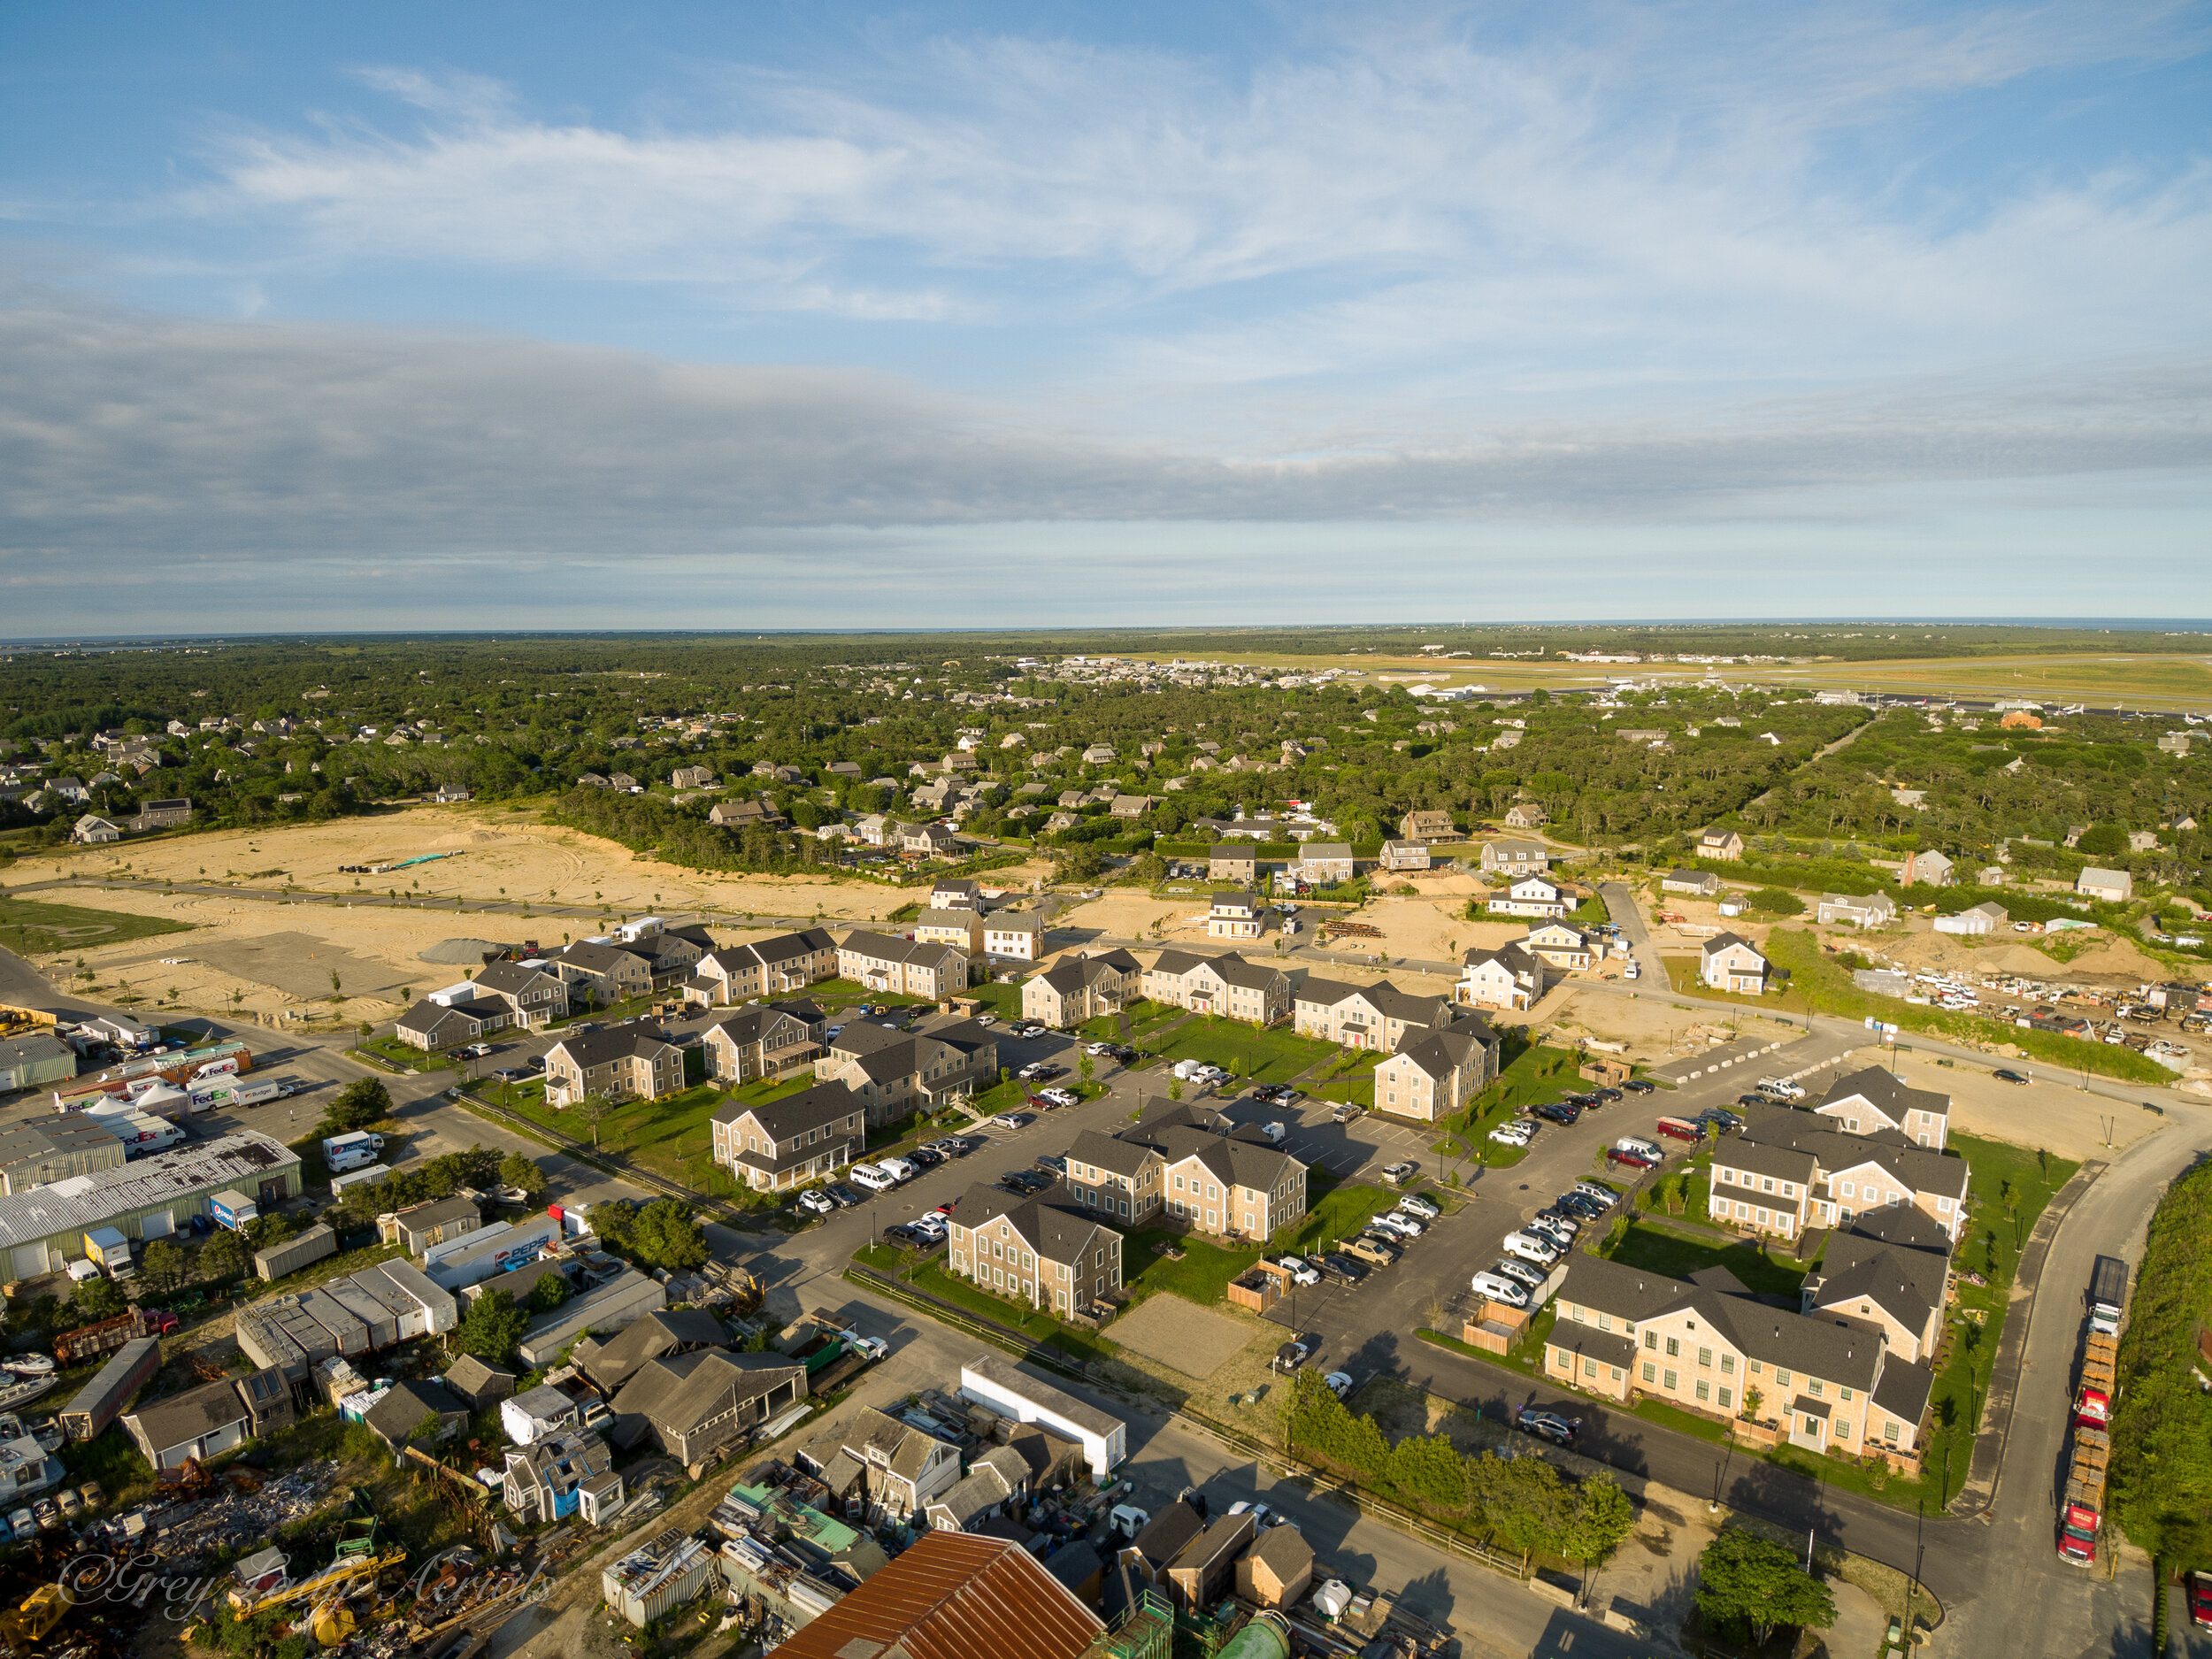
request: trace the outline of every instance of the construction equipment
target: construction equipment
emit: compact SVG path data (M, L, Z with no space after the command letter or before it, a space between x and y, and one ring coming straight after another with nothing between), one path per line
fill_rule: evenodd
M303 1600L317 1607L330 1598L332 1592L372 1578L387 1568L404 1564L407 1552L395 1548L380 1554L359 1555L342 1562L303 1581L259 1595L240 1587L228 1592L228 1602L237 1618L243 1621L273 1606Z
M66 1590L58 1583L41 1585L12 1610L0 1617L0 1640L12 1652L21 1652L27 1645L42 1641L55 1627L73 1604Z

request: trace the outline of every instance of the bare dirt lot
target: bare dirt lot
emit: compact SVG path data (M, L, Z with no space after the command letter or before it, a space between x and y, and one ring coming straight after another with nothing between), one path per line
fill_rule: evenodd
M1116 1320L1109 1333L1116 1344L1192 1379L1203 1379L1232 1360L1250 1339L1249 1328L1234 1319L1169 1294L1153 1295L1136 1309Z

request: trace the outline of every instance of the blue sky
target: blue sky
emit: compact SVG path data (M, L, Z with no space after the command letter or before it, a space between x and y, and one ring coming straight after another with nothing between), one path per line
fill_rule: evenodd
M1794 7L1709 5L1069 8L15 6L0 16L0 634L268 626L857 625L1850 614L2212 614L2212 10L2204 5Z

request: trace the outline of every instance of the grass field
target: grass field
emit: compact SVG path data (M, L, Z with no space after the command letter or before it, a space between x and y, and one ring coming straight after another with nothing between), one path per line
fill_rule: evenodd
M1175 1006L1141 999L1128 1004L1120 1016L1104 1015L1082 1024L1078 1033L1088 1041L1121 1041L1135 1043L1185 1017L1187 1010Z
M657 1101L634 1100L619 1104L597 1125L598 1144L626 1154L648 1169L709 1194L734 1197L743 1191L711 1158L711 1118L727 1100L754 1104L795 1093L812 1085L811 1072L780 1080L757 1081L729 1091L716 1084L703 1084ZM544 1104L541 1089L522 1083L507 1091L494 1083L480 1089L484 1099L544 1126L588 1142L593 1137L593 1126L577 1109L556 1110Z
M1676 1279L1687 1279L1694 1272L1715 1266L1726 1269L1754 1294L1797 1295L1807 1273L1803 1268L1773 1260L1749 1242L1704 1242L1642 1219L1632 1221L1620 1242L1604 1252L1612 1260Z
M1223 1302L1228 1283L1255 1264L1263 1252L1259 1247L1232 1248L1163 1229L1147 1229L1130 1236L1125 1247L1125 1279L1136 1301L1166 1290L1202 1306ZM1371 1217L1393 1207L1395 1195L1366 1185L1338 1185L1321 1191L1322 1180L1310 1173L1310 1210L1295 1226L1280 1231L1267 1245L1267 1251L1315 1252L1357 1233ZM1185 1253L1181 1261L1171 1260L1157 1253L1164 1244L1179 1244Z
M1191 1057L1220 1066L1237 1076L1256 1082L1283 1083L1340 1052L1335 1045L1320 1040L1301 1037L1283 1029L1261 1029L1241 1022L1201 1016L1178 1029L1158 1052L1170 1063Z
M0 898L0 945L24 956L44 955L191 931L190 925L163 918L12 898Z

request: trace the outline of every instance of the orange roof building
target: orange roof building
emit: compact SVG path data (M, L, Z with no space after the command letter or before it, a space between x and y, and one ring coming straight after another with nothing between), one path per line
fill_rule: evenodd
M1025 1549L1007 1540L934 1530L771 1653L780 1659L1079 1659L1104 1627L1100 1618Z

